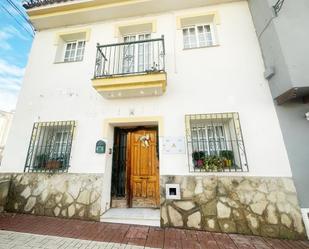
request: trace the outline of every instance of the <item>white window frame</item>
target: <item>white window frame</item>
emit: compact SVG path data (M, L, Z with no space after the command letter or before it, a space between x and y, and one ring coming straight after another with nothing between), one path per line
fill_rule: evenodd
M86 43L85 39L80 39L78 40L66 41L64 45L63 62L71 62L82 61L84 57L84 55ZM73 44L76 44L76 46L74 50L74 53L73 57L69 54L68 58L66 58L66 54L68 50L68 45L71 44L71 48ZM83 42L83 46L81 50L83 50L82 51L80 55L79 54L80 58L77 58L78 44L81 42ZM69 51L71 54L72 50L72 49L70 49Z
M196 126L191 128L191 132L195 131L195 134L191 134L192 140L194 140L194 145L192 146L197 146L199 151L203 151L208 153L208 155L214 155L213 151L214 152L218 152L222 151L229 150L231 149L229 144L227 141L227 135L228 133L226 125L223 123L219 124L215 123L212 124L208 122L203 123ZM217 127L221 127L223 133L222 136L218 136L217 131ZM214 136L210 136L209 132L209 128L215 132ZM202 131L204 132L204 136L199 133ZM215 143L212 146L211 143Z
M216 44L216 35L214 23L203 23L201 24L197 24L189 26L185 26L182 28L183 46L184 49L200 48L207 47L215 46ZM211 38L211 42L209 45L208 42L207 36L206 32L203 32L204 40L205 44L202 44L202 40L200 39L200 35L198 29L199 27L203 27L203 30L205 26L209 26ZM190 37L190 29L194 28L194 33L195 41L196 45L195 46L191 44ZM186 29L188 33L188 46L186 46L185 38L185 34L184 33Z

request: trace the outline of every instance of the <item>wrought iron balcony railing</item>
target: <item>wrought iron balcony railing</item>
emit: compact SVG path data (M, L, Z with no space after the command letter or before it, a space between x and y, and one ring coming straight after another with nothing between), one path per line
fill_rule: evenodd
M165 70L165 56L164 37L156 39L143 40L120 43L104 45L97 45L97 51L95 69L94 75L94 79L118 76L141 74L164 72Z

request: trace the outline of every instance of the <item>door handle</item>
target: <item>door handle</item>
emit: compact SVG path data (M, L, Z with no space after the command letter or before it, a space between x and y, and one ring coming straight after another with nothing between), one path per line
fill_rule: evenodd
M140 177L140 179L149 179L151 177Z

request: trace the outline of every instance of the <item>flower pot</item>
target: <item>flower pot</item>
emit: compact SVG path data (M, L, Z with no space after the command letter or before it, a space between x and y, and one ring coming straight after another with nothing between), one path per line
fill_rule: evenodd
M60 162L56 160L50 160L52 161L48 161L46 164L46 168L52 170L61 168L60 167Z

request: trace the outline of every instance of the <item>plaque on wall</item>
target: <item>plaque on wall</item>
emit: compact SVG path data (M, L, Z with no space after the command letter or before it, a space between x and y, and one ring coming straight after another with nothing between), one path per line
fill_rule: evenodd
M163 140L163 152L166 154L184 154L185 152L185 141L184 137L165 137Z

